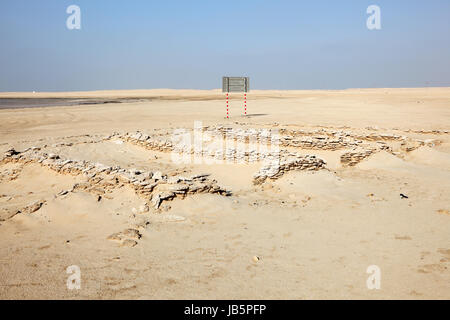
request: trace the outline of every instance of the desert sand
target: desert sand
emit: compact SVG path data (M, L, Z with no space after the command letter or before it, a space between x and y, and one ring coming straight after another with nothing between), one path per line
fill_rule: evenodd
M0 98L55 98L138 99L130 102L74 106L0 110L0 299L450 299L450 88L418 88L414 89L353 89L338 91L251 91L247 98L248 115L244 115L243 94L230 94L230 119L226 118L225 94L218 90L148 90L46 93L0 93ZM278 132L280 139L281 166L275 170L264 167L264 155L251 162L248 154L235 156L235 161L207 163L208 154L201 154L198 162L175 163L171 156L177 152L170 142L175 130L184 128L192 134L195 121L202 121L201 133L250 132L259 140L263 131ZM66 268L77 265L81 272L81 289L68 290ZM369 290L367 267L377 265L381 273L381 288Z

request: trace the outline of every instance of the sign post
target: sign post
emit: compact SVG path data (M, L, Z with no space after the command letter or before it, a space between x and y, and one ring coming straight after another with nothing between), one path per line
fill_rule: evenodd
M222 80L222 90L225 94L226 92L227 112L227 120L229 117L229 93L236 92L244 92L244 114L247 115L247 92L249 92L249 77L223 77Z

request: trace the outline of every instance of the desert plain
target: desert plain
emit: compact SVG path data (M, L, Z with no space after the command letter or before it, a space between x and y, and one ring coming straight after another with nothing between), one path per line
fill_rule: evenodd
M0 93L0 99L94 99L96 103L79 105L4 109L0 110L0 299L450 299L450 88L412 88L408 89L352 89L336 91L293 91L253 90L246 95L248 114L244 114L244 96L240 93L230 93L228 119L226 96L219 90L145 90L37 93ZM181 129L193 134L195 123L201 123L200 132L213 139L222 139L229 133L233 141L247 147L253 140L261 148L265 133L279 136L279 167L267 167L263 153L249 148L238 154L230 148L231 161L207 161L221 154L195 151L184 162L174 161L173 154L181 153L173 141L174 133ZM380 275L379 288L368 289L369 266L377 266ZM80 269L80 288L68 288L70 265Z

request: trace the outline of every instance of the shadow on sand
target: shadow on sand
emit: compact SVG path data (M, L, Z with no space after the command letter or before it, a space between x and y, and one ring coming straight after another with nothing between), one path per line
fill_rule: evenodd
M248 118L252 117L265 116L269 114L248 114L246 115L241 115L241 117L248 117Z

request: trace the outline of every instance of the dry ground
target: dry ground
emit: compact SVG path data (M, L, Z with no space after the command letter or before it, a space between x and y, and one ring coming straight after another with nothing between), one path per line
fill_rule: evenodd
M165 90L65 93L0 93L0 97L145 98L151 101L87 106L0 110L0 150L2 154L12 148L20 152L36 146L42 153L58 155L62 159L82 160L107 166L185 176L205 173L221 187L232 192L230 196L207 192L195 193L165 201L157 208L130 184L119 183L103 191L98 179L81 174L59 172L44 162L4 159L0 165L0 299L77 299L364 299L450 299L450 88L424 88L420 89L356 89L340 91L252 91L248 96L248 116L243 116L242 95L231 95L231 119L226 119L225 97L220 91ZM167 140L176 128L193 128L195 120L210 128L227 127L246 129L278 129L282 137L326 142L321 144L280 146L296 155L313 155L326 161L326 168L315 171L291 170L278 177L255 184L253 178L262 163L178 164L171 161L171 152L123 139L126 133L139 131ZM81 290L68 290L66 267L77 264L81 269L82 285ZM366 268L375 264L381 269L381 290L368 290ZM140 236L130 235L133 247L107 238L128 229L136 229ZM369 150L374 151L351 164L345 162L346 156ZM327 138L343 137L335 148Z

